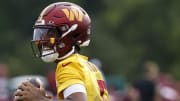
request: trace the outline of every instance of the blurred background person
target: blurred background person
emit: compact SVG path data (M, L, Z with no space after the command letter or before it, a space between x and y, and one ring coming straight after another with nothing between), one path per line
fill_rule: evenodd
M157 100L160 101L180 101L179 96L180 96L180 92L179 94L177 87L176 89L176 82L173 77L169 74L164 74L160 76L157 82L157 92L159 96L158 98L157 96Z
M136 88L132 85L131 84L127 86L126 89L123 100L121 101L140 101L140 93L137 88Z
M103 72L102 63L100 59L96 58L91 58L93 59L88 60L94 64Z
M8 86L7 88L8 83L8 79L9 75L8 77L9 72L8 67L6 64L0 64L0 101L8 101Z
M159 70L158 65L151 61L145 61L143 64L143 73L139 76L141 77L134 80L134 81L129 84L131 85L127 87L127 90L125 96L126 94L124 101L155 101L156 91L156 85L155 81L157 80L159 74Z
M155 93L155 86L154 82L150 81L151 80L147 80L143 79L145 80L139 80L133 83L133 88L135 91L134 92L136 93L137 97L136 99L138 99L138 101L154 101Z
M152 61L146 61L144 64L144 81L146 80L147 82L147 80L153 84L154 84L154 87L152 87L156 89L154 91L155 99L153 100L160 101L178 101L178 98L179 94L175 86L176 84L175 80L174 79L171 74L167 73L165 73L161 72L159 65L156 62ZM149 89L151 88L146 88L145 86L145 89Z
M110 97L110 101L123 101L125 95L124 94L125 89L126 85L127 85L124 77L117 75L112 75L114 74L110 75L106 75L106 77L107 85Z

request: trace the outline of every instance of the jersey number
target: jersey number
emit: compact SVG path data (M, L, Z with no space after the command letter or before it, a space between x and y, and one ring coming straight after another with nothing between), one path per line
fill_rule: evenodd
M104 97L105 96L103 96L106 90L107 90L105 82L102 80L97 80L98 85L100 90L100 94L103 100L103 101L107 101L106 97L105 99ZM92 72L97 72L98 71L97 68L96 68L92 65L88 63L89 64L88 67Z

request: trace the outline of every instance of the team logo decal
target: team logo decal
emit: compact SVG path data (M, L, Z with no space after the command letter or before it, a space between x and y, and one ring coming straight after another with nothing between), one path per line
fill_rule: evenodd
M78 11L75 9L70 9L72 10L66 9L62 9L63 13L64 12L66 16L69 20L70 21L74 21L75 19L81 22L82 22L83 18L83 13Z

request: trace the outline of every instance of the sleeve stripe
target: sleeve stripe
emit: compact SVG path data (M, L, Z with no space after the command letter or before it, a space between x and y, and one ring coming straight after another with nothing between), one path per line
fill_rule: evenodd
M66 98L70 95L77 92L81 92L85 94L86 94L86 90L84 85L80 84L74 84L70 86L63 91L64 98Z

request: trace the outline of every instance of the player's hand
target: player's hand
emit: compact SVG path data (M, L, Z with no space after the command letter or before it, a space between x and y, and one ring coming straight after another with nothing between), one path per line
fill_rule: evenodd
M45 93L45 90L43 86L41 85L40 84L40 88L35 87L34 85L29 82L24 82L17 88L19 89L15 91L14 96L15 94L14 101L48 101L50 100L46 97Z

